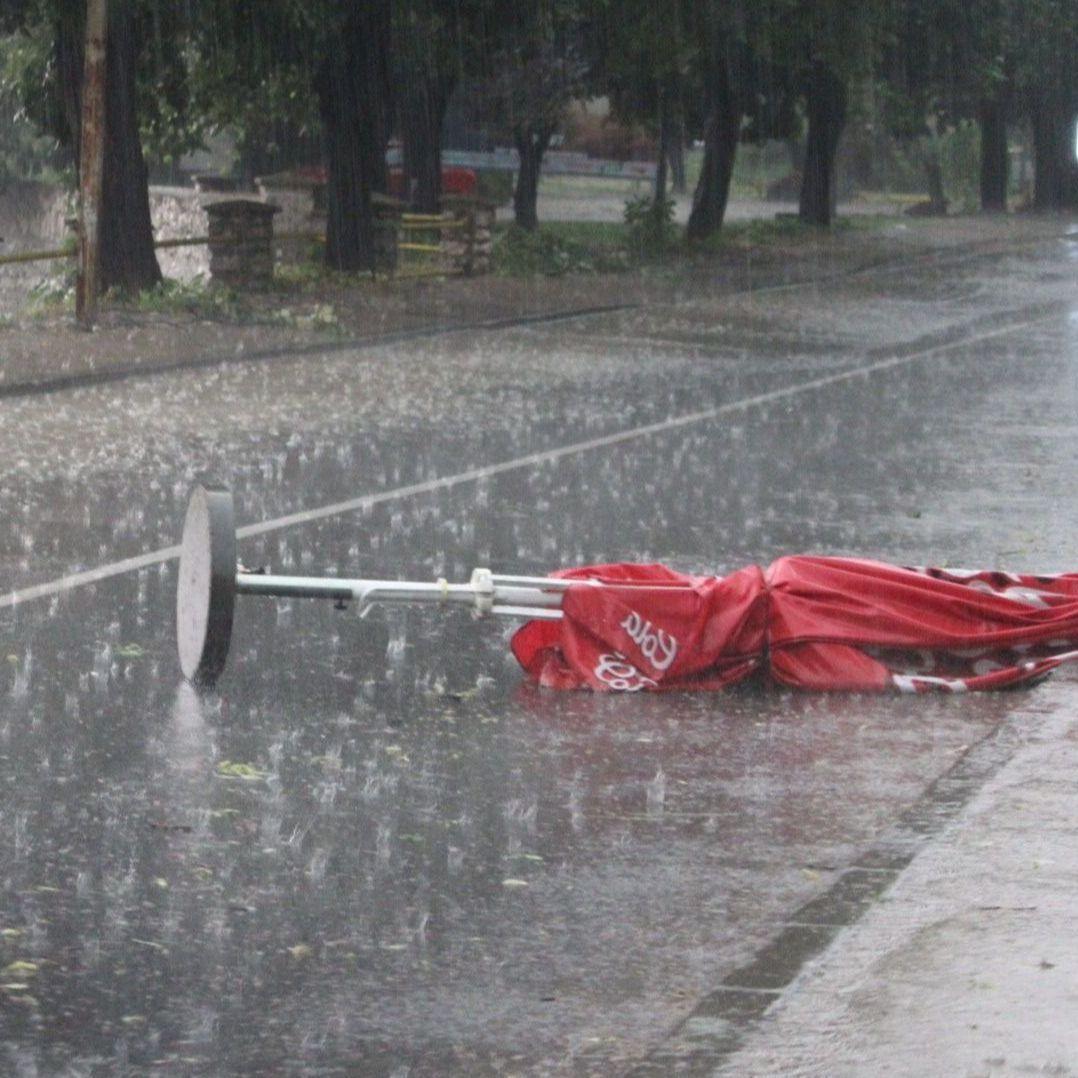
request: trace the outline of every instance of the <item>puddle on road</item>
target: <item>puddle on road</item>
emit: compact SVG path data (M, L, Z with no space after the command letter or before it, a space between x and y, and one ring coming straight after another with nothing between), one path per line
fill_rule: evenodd
M201 698L178 682L171 630L174 564L167 564L0 612L0 965L6 986L3 1064L48 1072L164 1062L200 1073L280 1067L312 1075L345 1063L373 1074L474 1074L613 1066L645 1049L732 969L746 966L789 911L819 895L922 788L1008 713L1013 698L877 699L739 691L712 697L625 698L540 693L520 681L499 625L398 610L362 623L321 603L241 600L231 663L218 695ZM1078 382L1055 323L1032 333L1036 380L1005 339L948 357L619 447L264 536L240 545L244 560L284 571L465 577L476 564L531 573L585 560L663 559L684 570L723 571L798 549L1038 568L1045 554L1074 551L1075 521L1043 496L1072 482ZM242 524L370 490L394 487L737 398L776 385L773 377L668 363L630 375L619 356L579 373L577 351L533 343L494 363L493 390L479 359L460 356L468 376L415 361L368 379L366 360L343 384L344 360L176 378L65 396L69 411L49 422L42 402L9 403L26 443L6 459L0 559L11 587L176 541L190 478L211 467L235 485ZM118 400L144 400L129 421L116 418Z
M1007 699L923 700L796 696L747 690L706 697L634 698L543 694L522 682L506 650L504 626L420 611L381 611L364 623L321 602L240 600L232 657L219 694L201 698L178 682L171 625L172 563L2 613L0 777L5 793L0 859L5 868L4 961L35 964L9 1041L47 1068L123 1057L140 1066L161 1058L251 1070L282 1059L299 1072L359 1059L376 1074L406 1063L417 1073L497 1071L509 1044L535 1072L563 1065L575 1037L600 1066L655 1039L685 1005L751 956L785 912L819 892L925 784L1006 713ZM884 524L883 507L845 484L844 455L829 441L813 457L825 490L793 489L796 464L767 454L761 430L728 429L718 438L683 432L655 438L648 475L624 453L574 459L245 542L242 555L282 570L464 575L478 560L532 571L572 559L669 557L682 568L705 568L720 549L729 568L743 560L737 544L777 542L813 521L847 536ZM776 409L769 428L791 443L813 441L811 415ZM350 460L327 452L297 460L298 476L334 474ZM723 483L708 481L724 442L735 465ZM845 437L872 440L872 425L855 409ZM672 496L669 475L685 483L685 505Z
M4 960L36 966L5 1034L46 1069L123 1057L139 1067L160 1058L250 1070L276 1059L302 1071L342 1060L415 1064L417 1074L494 1065L479 1047L495 1035L539 1070L565 1047L566 1026L621 1037L627 1015L654 1038L670 1015L669 1000L690 999L763 939L771 919L820 890L925 782L1006 713L1003 697L956 701L794 696L746 690L708 697L624 698L540 693L509 668L497 627L409 614L367 627L318 605L244 604L234 662L219 695L200 697L176 679L170 628L155 620L135 628L108 618L137 596L149 610L168 603L172 573L149 572L67 596L54 610L25 608L17 638L4 631L4 648L20 646L0 728Z

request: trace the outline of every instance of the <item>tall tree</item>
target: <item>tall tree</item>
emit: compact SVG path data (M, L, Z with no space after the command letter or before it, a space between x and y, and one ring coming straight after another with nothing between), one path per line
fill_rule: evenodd
M587 89L589 71L583 48L585 21L583 0L537 0L530 4L520 4L510 0L495 0L491 9L490 53L487 66L488 74L481 87L482 114L494 127L507 133L517 150L519 161L513 199L515 223L530 232L538 226L537 197L542 161L556 131L565 117L569 104Z
M1074 60L1078 45L1078 0L900 0L897 45L890 54L900 56L902 102L910 123L944 130L964 119L976 119L980 132L979 188L982 209L993 211L1005 210L1008 181L1007 124L1023 118L1031 130L1035 161L1034 206L1043 209L1058 209L1078 203L1078 188L1073 151L1074 126L1078 110L1078 74Z
M837 201L835 165L840 138L847 119L848 97L847 83L835 66L822 56L814 56L806 67L803 77L808 123L799 209L800 220L807 223L827 226L831 223Z
M1009 54L1009 44L1005 20L1005 0L979 0L979 3L964 3L961 8L965 24L960 39L970 44L969 63L962 66L971 75L974 103L973 109L980 133L979 191L981 210L988 212L1006 212L1009 178L1009 159L1007 125L1013 97L1013 59Z
M879 66L878 98L880 118L889 134L905 147L911 158L919 160L925 179L928 197L927 212L941 215L946 213L947 203L944 190L941 152L942 138L957 116L962 115L961 96L958 92L958 12L953 0L904 0L895 10L893 32L883 52Z
M372 194L387 191L386 147L388 140L391 101L389 72L390 0L365 0L361 3L346 3L336 22L338 32L333 46L326 49L313 77L323 128L328 175L326 263L337 270L373 270L377 268L378 250Z
M394 84L398 89L396 117L403 150L403 168L409 202L417 212L438 212L442 190L441 152L445 119L451 95L462 80L485 75L484 67L493 28L491 0L396 0L393 13Z
M677 141L681 138L683 111L682 102L692 56L685 30L688 4L681 0L659 7L647 0L621 0L615 3L600 0L593 6L588 29L596 83L609 97L615 114L624 122L644 125L656 135L656 177L653 193L653 206L658 213L665 213L669 163L675 154Z
M981 207L990 211L1005 211L1008 177L1007 121L1011 95L1009 45L1005 16L1007 0L904 0L903 15L897 37L904 77L908 123L920 124L930 185L930 197L942 199L937 133L955 129L964 119L977 121L981 137L979 181Z
M262 0L257 4L238 4L231 0L200 0L204 6L193 49L197 56L196 78L219 88L224 103L216 114L220 122L249 114L260 106L268 110L275 100L263 91L267 84L289 95L281 116L301 121L304 114L318 115L327 181L326 263L332 268L350 271L376 269L379 253L372 195L387 190L385 153L392 116L390 64L391 50L391 0Z
M148 179L140 132L141 109L140 78L153 58L146 49L155 19L169 22L169 12L151 0L114 0L109 4L106 70L105 125L106 146L103 181L103 216L99 224L100 256L99 277L102 290L116 287L133 291L149 287L162 280L154 249L149 206ZM4 13L9 23L28 35L44 35L49 42L46 66L37 74L37 86L26 86L33 98L26 102L30 114L69 148L77 167L81 130L84 60L85 0L27 0L21 3L8 2Z
M763 0L761 7L766 11L768 59L779 69L783 69L803 97L807 122L803 172L799 203L799 218L806 223L830 225L837 200L835 165L840 140L847 120L851 85L868 77L888 28L889 12L888 0Z
M694 61L704 107L703 128L704 156L686 231L688 239L702 240L720 229L724 219L745 108L738 77L738 27L726 15L730 9L714 0L705 0L690 14L690 32L696 45Z
M449 13L431 0L404 0L394 6L394 54L395 84L399 87L397 115L403 150L403 171L406 184L406 197L417 212L434 213L440 209L442 172L441 159L442 128L450 95L460 73L459 54Z
M46 67L46 57L51 54L52 42L39 36L10 31L0 16L0 115L10 118L7 123L0 123L0 185L13 180L23 180L70 171L72 164L71 150L63 146L54 133L55 125L47 123L28 106L30 99L41 101L40 85L41 73Z
M766 4L704 0L691 6L689 17L690 36L695 46L693 54L693 85L704 110L697 116L704 143L704 157L687 228L689 239L704 239L723 226L738 144L745 140L790 139L797 133L796 92L789 68L776 65L771 11Z
M1078 0L1010 0L1008 33L1014 45L1016 94L1031 127L1034 156L1034 209L1054 211L1078 207L1078 164L1075 160L1075 137L1078 109Z

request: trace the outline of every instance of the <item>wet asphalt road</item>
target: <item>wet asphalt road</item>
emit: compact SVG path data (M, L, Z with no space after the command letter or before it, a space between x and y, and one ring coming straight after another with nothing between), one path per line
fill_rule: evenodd
M1072 569L1078 564L1078 242L1064 236L989 257L912 262L821 284L716 298L686 287L679 303L479 335L465 333L292 363L238 364L0 403L0 1072L16 1074L617 1075L650 1055L698 1000L778 934L794 910L823 892L967 749L1029 708L1031 694L912 700L741 691L713 697L624 698L540 693L522 682L505 649L506 626L410 610L376 614L363 624L326 604L241 600L229 669L216 694L201 699L178 679L171 625L175 563L164 554L89 586L29 588L175 544L190 482L209 472L234 487L240 523L272 522L239 546L244 562L283 571L463 579L475 564L532 573L579 561L664 559L677 568L720 572L794 551L864 554L900 562ZM284 528L275 519L367 495L356 508ZM1078 678L1068 673L1052 699L1078 703Z

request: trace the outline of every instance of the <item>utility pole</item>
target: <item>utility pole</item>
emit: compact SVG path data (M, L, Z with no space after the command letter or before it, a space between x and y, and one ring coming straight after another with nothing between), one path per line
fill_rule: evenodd
M84 74L82 91L80 147L78 265L76 297L76 317L82 328L91 329L97 317L99 263L99 231L102 214L103 174L105 143L106 46L107 40L107 0L87 0Z

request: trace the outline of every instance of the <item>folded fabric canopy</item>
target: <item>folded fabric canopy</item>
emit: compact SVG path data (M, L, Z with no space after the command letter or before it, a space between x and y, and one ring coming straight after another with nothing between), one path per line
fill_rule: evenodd
M951 692L1008 688L1032 684L1066 661L1078 660L1078 573L1038 576L986 571L898 567L861 559L796 556L779 559L765 570L753 565L725 577L688 576L661 565L614 564L587 566L554 574L558 578L582 581L566 590L561 621L529 621L512 637L512 650L524 669L543 686L611 691L718 690L757 675L786 686L812 690Z

